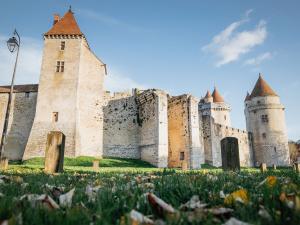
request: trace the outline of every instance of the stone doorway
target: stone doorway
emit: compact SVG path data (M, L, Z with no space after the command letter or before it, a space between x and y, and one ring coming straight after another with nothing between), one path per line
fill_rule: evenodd
M238 139L234 137L227 137L221 140L221 146L222 164L222 168L225 170L240 170L240 166L239 151Z

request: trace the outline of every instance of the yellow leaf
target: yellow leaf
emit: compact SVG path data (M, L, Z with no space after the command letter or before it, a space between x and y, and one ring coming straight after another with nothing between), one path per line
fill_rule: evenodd
M266 180L266 185L267 183L268 187L272 188L276 185L277 181L277 178L274 176L268 176Z
M233 204L237 201L241 202L245 204L248 204L249 200L248 198L248 194L247 190L243 189L239 189L241 190L238 190L234 192L229 195L224 199L224 203L228 205L232 205Z

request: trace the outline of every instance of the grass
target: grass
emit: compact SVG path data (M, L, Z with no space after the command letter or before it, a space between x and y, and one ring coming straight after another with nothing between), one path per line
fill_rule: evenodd
M145 193L152 192L179 211L179 217L173 217L165 216L162 220L169 224L221 224L227 221L228 217L224 215L216 217L209 213L184 212L179 210L181 204L185 203L194 195L198 195L201 202L209 204L207 208L224 207L230 208L234 210L231 216L251 224L299 224L300 218L300 208L288 206L285 202L279 200L281 193L290 194L290 198L300 194L300 176L291 169L270 170L264 174L255 169L242 169L240 173L230 172L223 172L219 169L210 168L193 171L185 171L169 169L158 169L138 160L116 159L102 159L100 163L102 167L98 173L91 171L93 158L82 157L75 159L65 159L65 173L54 175L45 174L42 170L43 159L39 158L27 161L20 165L16 164L10 165L9 170L0 173L7 176L7 180L0 185L0 192L2 196L0 200L0 220L22 218L23 224L91 224L126 224L123 218L127 218L130 211L134 209L146 215L152 215L154 220L159 218L145 197ZM57 186L65 186L65 193L75 187L76 188L71 207L49 210L41 206L33 206L27 201L20 201L21 196L27 194L48 194L57 201L52 192L45 188L45 184ZM224 199L220 197L220 191L229 194L242 188L247 190L249 202L245 203L234 202L229 205L224 203ZM100 189L96 194L95 202L89 200L85 192L88 184L94 186L100 185ZM271 176L276 177L276 183L271 187L266 184L258 186L264 179ZM263 206L269 217L258 215Z

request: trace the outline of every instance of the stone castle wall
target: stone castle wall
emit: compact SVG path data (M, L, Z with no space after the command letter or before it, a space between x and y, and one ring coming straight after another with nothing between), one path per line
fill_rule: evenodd
M168 147L167 136L167 94L158 90L147 90L132 95L128 93L115 93L112 97L106 92L105 99L106 103L103 109L104 117L104 134L103 138L104 144L104 156L142 159L158 167L167 167L167 151Z
M135 96L130 96L128 97L120 98L108 100L106 105L103 108L104 121L103 144L103 155L111 157L132 158L140 159L139 140L139 135L138 112Z
M168 162L169 167L181 167L183 162L187 163L190 168L200 168L202 161L203 163L204 153L201 145L202 141L202 138L200 142L200 132L198 112L198 100L188 95L183 95L181 96L173 97L169 98L168 105L168 118L169 148L169 158Z
M12 160L21 160L23 156L24 152L33 122L35 115L36 104L37 98L37 92L19 92L13 94L12 103L12 110L10 113L10 118L8 126L8 131L7 142L4 149L4 156ZM0 138L2 135L3 129L8 99L8 93L0 93Z
M238 139L240 164L242 166L252 166L253 163L252 148L251 142L249 140L248 134L246 131L230 127L215 123L213 118L207 116L203 116L204 143L205 151L205 162L213 165L218 167L222 166L221 142L221 140L227 137L234 137Z

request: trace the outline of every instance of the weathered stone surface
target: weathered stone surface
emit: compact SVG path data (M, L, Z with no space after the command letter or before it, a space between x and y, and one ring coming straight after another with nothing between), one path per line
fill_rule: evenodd
M49 131L58 130L64 133L66 137L65 155L69 157L74 157L82 155L100 157L102 156L103 136L103 116L102 112L103 90L103 82L105 70L104 64L92 53L86 41L83 37L62 37L60 36L55 38L45 37L44 42L44 48L40 79L36 112L34 121L26 148L23 159L27 159L38 156L43 157L45 153L46 136ZM57 61L64 61L64 72L56 72L55 68ZM60 50L61 41L65 41L65 50ZM56 122L53 118L53 113L58 113L58 118Z
M11 160L21 160L23 156L24 152L32 126L35 115L37 96L37 91L33 92L19 92L13 94L12 103L12 109L9 118L7 142L4 147L4 151L3 155ZM8 93L0 93L0 138L2 134L4 122L8 98Z
M260 168L261 172L266 172L267 170L267 164L265 163L261 163Z
M288 166L290 162L287 131L286 127L284 106L281 104L279 96L265 96L263 97L255 97L250 100L245 102L245 110L247 130L252 133L252 146L254 154L254 161L256 164L265 163L269 166L272 166L275 162L277 166ZM264 121L263 116L268 116Z
M4 157L3 156L0 160L0 170L7 170L8 168L8 160L9 162L8 158Z
M300 173L300 163L295 163L294 166L294 170L299 173Z
M99 168L100 161L98 160L94 160L93 163L93 170L95 171L99 171L99 170L100 166Z
M182 96L170 97L168 103L168 121L169 143L169 156L168 163L169 167L181 167L182 163L186 163L188 167L192 169L196 169L201 168L201 165L204 161L204 156L203 139L200 133L200 122L198 112L198 104L199 100L189 95L180 95Z
M65 135L61 132L55 131L53 131L48 133L47 138L46 148L45 161L45 172L50 173L55 173L62 172L63 170L64 157L65 143Z
M228 137L223 139L222 139L221 143L222 159L222 166L223 170L240 170L239 148L238 143L238 139L233 137Z

